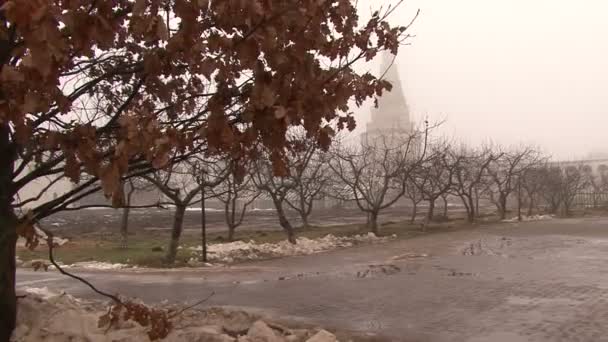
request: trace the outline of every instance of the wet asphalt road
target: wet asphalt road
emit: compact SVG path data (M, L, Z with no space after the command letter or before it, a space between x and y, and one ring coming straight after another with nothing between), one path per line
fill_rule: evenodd
M300 320L329 327L382 335L396 341L608 341L608 218L587 218L494 225L469 230L435 234L378 245L370 245L303 257L295 257L243 264L236 266L183 271L150 271L78 272L104 290L138 297L150 302L193 302L215 292L208 304L245 307L258 310L276 318ZM42 273L20 270L18 274L18 287L47 287L83 297L94 297L86 287L55 272Z

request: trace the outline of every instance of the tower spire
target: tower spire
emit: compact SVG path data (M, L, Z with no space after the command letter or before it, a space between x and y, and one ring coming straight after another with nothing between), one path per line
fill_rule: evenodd
M384 79L391 83L392 87L391 92L385 92L382 97L378 100L378 108L372 108L371 120L367 125L367 133L372 134L381 133L388 130L392 131L399 130L397 131L411 132L412 128L408 104L404 96L398 71L398 67L393 55L385 50L382 55L380 74L384 74Z

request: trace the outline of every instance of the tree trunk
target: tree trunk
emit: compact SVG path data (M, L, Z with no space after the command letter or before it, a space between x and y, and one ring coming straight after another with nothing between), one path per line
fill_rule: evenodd
M444 206L443 207L443 215L446 220L448 216L448 202L447 197L442 197Z
M201 259L202 262L207 262L207 245L206 222L206 213L205 192L203 187L201 190L201 244L202 248Z
M308 218L310 212L307 207L306 198L305 200L304 196L300 196L300 199L299 212L302 222L302 226L305 230L306 229L310 227L309 223ZM312 206L312 202L310 205Z
M174 263L175 261L178 249L180 237L183 229L183 222L185 213L186 205L176 205L174 217L174 221L171 234L171 239L169 245L168 251L165 262L170 265Z
M308 219L308 215L304 214L301 214L302 224L303 228L310 228L310 225Z
M433 199L434 200L429 200L429 206L427 214L427 222L433 221L435 204L435 200Z
M469 197L468 200L468 204L469 210L467 214L468 216L467 218L470 223L472 223L474 222L476 217L478 214L477 209L476 209L473 197Z
M518 178L517 193L517 207L518 217L518 221L522 221L521 209L522 205L521 190L521 183L519 179Z
M16 219L9 207L3 204L0 215L0 309L3 319L0 320L0 341L8 341L13 330L16 324L16 315L17 305L15 289L15 279L16 267L15 263L16 247Z
M506 206L507 202L507 200L506 196L500 195L499 194L498 205L498 206L500 218L502 220L506 219L507 210Z
M368 229L371 232L375 235L378 236L379 233L378 228L378 212L376 211L372 211L369 216Z
M231 242L234 240L234 236L236 225L235 220L236 222L236 209L235 204L233 199L229 198L224 204L225 221L228 228L228 241Z
M233 225L229 225L228 228L228 240L229 242L233 242L234 241L235 229L236 227Z
M127 249L128 247L128 224L130 208L126 206L123 210L120 229L121 240L120 244L120 248L123 249Z
M123 210L120 229L121 240L120 244L120 248L124 249L128 249L128 227L130 210L131 200L133 192L133 189L130 189L127 195L126 202L126 206Z
M282 207L282 205L280 201L276 200L274 200L274 202L277 213L279 220L279 222L281 226L287 235L288 241L293 244L297 243L295 236L295 234L292 226L288 220Z
M413 202L412 215L410 221L411 225L412 224L415 222L417 214L417 203L415 202Z
M479 206L479 196L480 198L477 188L475 191L475 204L474 217L478 217L480 213ZM472 201L471 203L473 203Z
M17 301L15 290L15 280L16 268L15 261L17 236L16 229L17 222L16 217L11 207L12 197L10 193L12 189L13 157L14 154L9 145L9 130L8 125L4 124L0 126L0 317L0 341L9 341L11 335L16 325Z
M534 205L534 200L532 196L529 196L529 200L527 212L527 216L532 216Z

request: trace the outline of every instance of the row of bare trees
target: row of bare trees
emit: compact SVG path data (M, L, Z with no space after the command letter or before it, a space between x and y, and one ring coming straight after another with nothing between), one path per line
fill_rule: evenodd
M507 147L487 145L476 148L451 143L446 140L431 138L429 128L407 134L400 133L364 136L362 141L350 142L337 138L327 151L321 148L316 139L297 133L288 134L288 146L282 170L277 170L277 164L271 162L271 151L261 150L260 155L251 162L243 164L229 158L207 158L195 156L183 162L143 177L136 183L132 182L129 189L155 186L176 209L166 261L171 263L175 260L186 208L212 198L223 204L228 240L232 241L238 228L256 199L263 198L273 204L278 222L290 242L296 243L296 230L288 211L295 213L304 227L309 227L310 216L318 199L329 198L344 203L350 203L368 216L368 231L379 234L378 218L383 211L399 202L411 204L411 223L416 220L421 202L427 204L423 223L447 218L449 205L457 202L463 206L468 222L474 222L481 214L480 203L494 205L500 219L505 219L510 209L516 207L520 216L522 208L527 215L542 211L556 214L560 209L566 215L570 214L576 194L588 189L600 191L608 188L608 168L604 167L595 172L588 166L567 166L551 165L539 150L529 146ZM443 213L436 213L440 200Z

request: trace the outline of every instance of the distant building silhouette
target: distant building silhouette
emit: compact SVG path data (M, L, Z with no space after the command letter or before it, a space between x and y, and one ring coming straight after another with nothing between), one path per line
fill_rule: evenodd
M387 52L382 55L382 62L380 72L385 73L384 78L392 84L392 91L384 93L378 101L378 108L372 108L371 115L371 120L367 124L365 133L361 135L362 144L369 144L381 137L388 137L403 138L410 135L415 131L410 116L409 107L403 92L399 75L397 64L393 62L393 55Z

